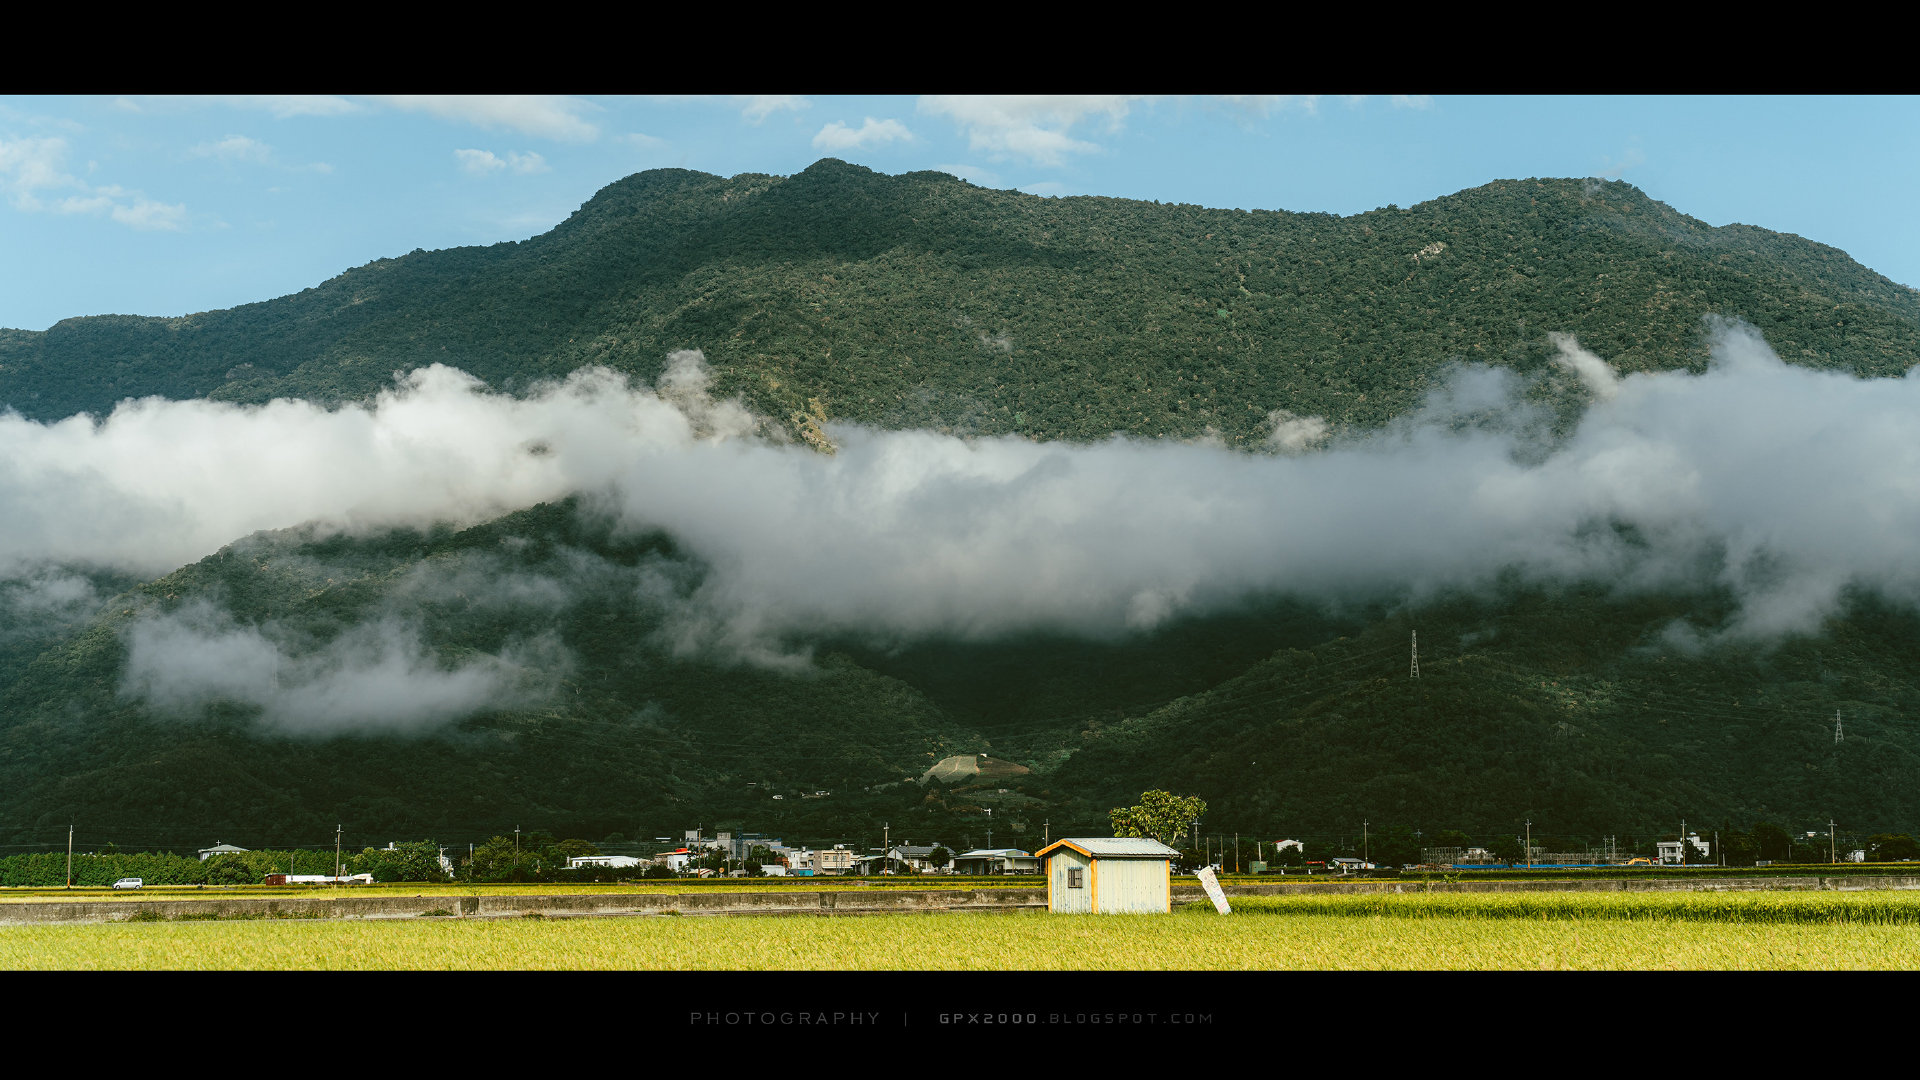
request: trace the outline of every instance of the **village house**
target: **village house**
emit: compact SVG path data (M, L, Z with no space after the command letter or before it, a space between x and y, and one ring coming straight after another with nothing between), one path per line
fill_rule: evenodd
M813 869L820 874L846 874L853 869L857 854L841 844L837 844L831 849L822 849L813 853Z
M569 857L568 868L572 869L585 866L598 866L616 868L626 868L640 866L643 860L637 857L618 855L588 855Z
M1672 866L1684 865L1686 861L1685 843L1697 848L1703 858L1709 856L1711 843L1702 841L1697 834L1689 834L1686 841L1662 841L1657 843L1658 860L1661 865Z
M1024 850L1013 848L975 849L953 856L953 873L963 875L1026 874L1038 874L1041 870L1042 858Z

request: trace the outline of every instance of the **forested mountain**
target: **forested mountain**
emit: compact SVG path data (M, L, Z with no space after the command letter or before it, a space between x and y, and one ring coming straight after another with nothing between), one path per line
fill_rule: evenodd
M1591 837L1696 823L1846 819L1863 833L1920 827L1920 628L1910 608L1858 591L1815 634L1705 648L1673 645L1675 620L1718 627L1739 600L1718 586L1630 594L1514 576L1496 588L1322 603L1270 592L1130 634L889 637L826 631L786 642L805 664L758 664L688 649L674 637L672 599L689 596L712 569L671 534L624 529L592 502L568 498L476 525L371 532L294 528L257 534L151 582L88 567L97 601L0 631L0 843L41 844L73 819L123 847L314 844L343 822L361 838L465 841L524 826L563 835L649 837L700 824L870 845L879 820L899 839L1011 843L1105 828L1105 811L1157 786L1207 798L1207 829L1336 839L1370 823L1491 835L1531 817L1538 832ZM0 404L44 422L144 395L254 403L291 396L332 404L369 398L405 370L445 362L514 393L593 364L654 382L674 349L704 350L714 391L803 434L821 421L1089 443L1121 434L1260 445L1278 408L1361 432L1410 413L1462 361L1537 371L1556 354L1548 333L1570 333L1621 372L1707 367L1707 317L1746 320L1790 364L1885 378L1920 358L1920 296L1823 245L1754 227L1708 227L1617 181L1517 180L1347 218L987 191L935 172L889 177L829 159L791 178L655 170L611 184L555 230L524 242L381 259L291 297L181 318L95 317L0 335ZM439 688L402 722L367 728L312 689L403 675ZM1006 788L915 783L936 759L977 751L1033 770ZM191 685L135 647L200 668ZM277 684L245 681L243 659L281 673ZM1420 631L1420 677L1410 677L1409 635Z
M715 821L797 838L863 840L868 818L891 822L894 835L1033 842L1050 819L1053 831L1101 829L1106 810L1153 786L1198 793L1209 801L1208 829L1329 839L1354 832L1360 820L1488 836L1530 817L1540 833L1588 837L1669 831L1679 819L1726 824L1839 817L1863 834L1912 829L1920 800L1920 618L1863 597L1821 635L1770 648L1689 655L1648 647L1676 617L1709 618L1728 601L1714 594L1622 600L1601 590L1525 588L1331 616L1278 599L1112 644L1039 634L1008 643L927 642L899 651L824 641L805 675L677 656L655 635L661 616L619 585L666 559L699 576L663 536L622 540L573 503L540 507L471 529L358 540L261 533L115 599L95 622L42 652L0 697L0 815L24 841L75 818L106 828L123 847L200 828L264 845L315 842L343 817L363 836L482 838L533 822L560 835L644 837ZM182 712L129 693L128 624L171 616L203 629L199 648L216 651L221 628L279 625L324 640L374 619L398 619L447 670L549 635L566 664L532 676L555 685L522 703L510 692L458 723L397 732L275 726L273 704L204 702ZM1012 786L916 784L930 764L953 753L990 753L1034 769ZM533 595L533 581L585 581L564 601ZM1409 634L1420 628L1419 677L1410 677ZM195 608L216 597L220 611L211 626ZM1834 742L1834 711L1846 711L1845 741Z
M1219 433L1231 441L1255 440L1270 409L1372 426L1417 404L1441 366L1463 360L1536 368L1552 354L1547 332L1571 333L1623 371L1704 365L1703 316L1748 320L1789 362L1876 375L1899 374L1920 351L1920 296L1819 243L1743 225L1714 228L1680 214L1621 181L1505 180L1419 205L1348 216L1226 210L1089 197L1054 199L974 187L939 172L888 177L829 158L791 178L653 170L610 185L554 230L521 243L411 254L363 266L294 296L181 318L91 317L0 335L0 403L38 420L106 410L129 395L261 402L278 395L329 401L364 397L391 383L393 372L445 361L505 389L598 363L651 380L672 349L702 348L719 375L716 391L783 419L819 400L827 416L890 427L929 427L1074 439Z

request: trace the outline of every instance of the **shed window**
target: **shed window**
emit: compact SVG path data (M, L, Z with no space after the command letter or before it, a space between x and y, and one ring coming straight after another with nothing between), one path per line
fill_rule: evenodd
M1083 868L1071 867L1067 871L1067 887L1071 889L1076 889L1083 888Z

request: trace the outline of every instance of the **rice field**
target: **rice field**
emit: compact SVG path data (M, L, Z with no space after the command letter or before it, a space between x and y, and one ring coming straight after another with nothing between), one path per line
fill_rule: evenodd
M1219 917L1206 905L1185 907L1171 916L1052 916L1039 912L811 917L685 917L347 920L311 922L227 921L0 927L0 969L17 970L1187 970L1667 970L1920 969L1920 898L1910 893L1834 893L1469 895L1239 898L1232 917Z
M1605 920L1804 925L1902 925L1920 927L1920 891L1762 891L1433 893L1299 895L1231 898L1236 914L1297 917L1308 915L1418 919L1453 917L1488 920ZM1201 908L1188 906L1181 913L1191 915Z

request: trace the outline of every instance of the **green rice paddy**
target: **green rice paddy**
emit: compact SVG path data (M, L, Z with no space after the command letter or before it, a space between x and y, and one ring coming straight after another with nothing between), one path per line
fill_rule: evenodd
M1171 916L1055 916L1034 912L840 917L658 917L165 922L0 927L0 968L15 970L150 969L179 970L1361 970L1668 969L1755 970L1920 969L1920 894L1886 892L1380 895L1236 898L1234 916L1219 917L1206 905L1184 907Z

